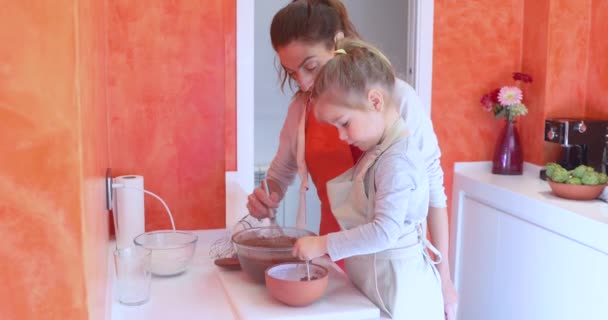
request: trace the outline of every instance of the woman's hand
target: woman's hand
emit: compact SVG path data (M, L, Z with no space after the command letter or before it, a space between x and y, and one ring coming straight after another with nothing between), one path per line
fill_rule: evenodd
M444 311L446 320L456 320L458 301L458 295L453 283L450 278L446 278L448 279L442 280L442 290L444 302Z
M295 244L292 252L293 256L297 257L302 260L307 261L327 254L327 236L309 236L307 237L303 237L297 240Z
M263 187L261 186L256 188L253 193L248 196L247 208L252 216L258 218L258 219L270 217L274 214L275 210L278 208L280 200L280 196L277 192L271 191L269 197ZM268 185L272 187L272 182Z

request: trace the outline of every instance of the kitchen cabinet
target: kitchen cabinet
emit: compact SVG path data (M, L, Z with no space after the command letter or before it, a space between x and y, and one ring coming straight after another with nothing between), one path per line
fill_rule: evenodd
M608 234L608 204L598 200L587 202L569 201L553 197L546 182L538 179L538 167L526 164L524 176L498 176L490 174L490 163L458 164L455 171L453 213L451 228L451 260L455 284L460 295L460 301L458 318L467 320L486 319L500 320L505 319L606 319L604 307L608 299L605 292L608 287L608 254L606 238Z

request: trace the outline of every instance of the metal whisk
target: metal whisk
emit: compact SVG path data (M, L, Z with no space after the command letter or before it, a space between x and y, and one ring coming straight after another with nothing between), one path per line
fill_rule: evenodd
M236 233L243 230L251 228L258 227L262 225L261 221L254 217L248 214L239 220L231 229L226 231L225 235L218 239L212 242L209 253L209 256L213 259L227 258L236 257L236 251L232 243L231 237Z

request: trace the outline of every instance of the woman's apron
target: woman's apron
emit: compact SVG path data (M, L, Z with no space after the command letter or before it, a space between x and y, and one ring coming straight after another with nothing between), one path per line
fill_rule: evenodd
M307 100L299 121L297 149L298 172L301 182L299 192L299 205L296 225L301 228L306 228L306 192L308 188L308 173L314 182L321 205L319 234L323 235L333 232L340 231L340 227L331 211L326 190L326 183L352 167L360 154L359 150L354 150L346 143L340 139L336 128L329 124L323 123L316 119L311 109L310 101Z
M426 240L425 224L423 222L411 226L411 230L401 237L395 247L378 253L356 256L345 259L346 271L351 281L385 313L393 319L444 320L444 308L439 275L434 265L440 261L433 261L427 251L428 247L440 260L440 253ZM343 230L352 228L374 221L375 174L378 157L399 139L408 136L404 121L400 118L385 134L380 144L373 149L366 152L355 166L327 183L327 190L332 212Z

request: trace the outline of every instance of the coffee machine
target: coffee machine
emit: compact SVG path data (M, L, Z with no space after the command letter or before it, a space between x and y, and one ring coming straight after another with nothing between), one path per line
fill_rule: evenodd
M571 170L582 164L593 167L598 172L608 173L608 120L567 119L545 119L544 140L549 142L556 143L561 145L561 154L558 163L567 170Z

